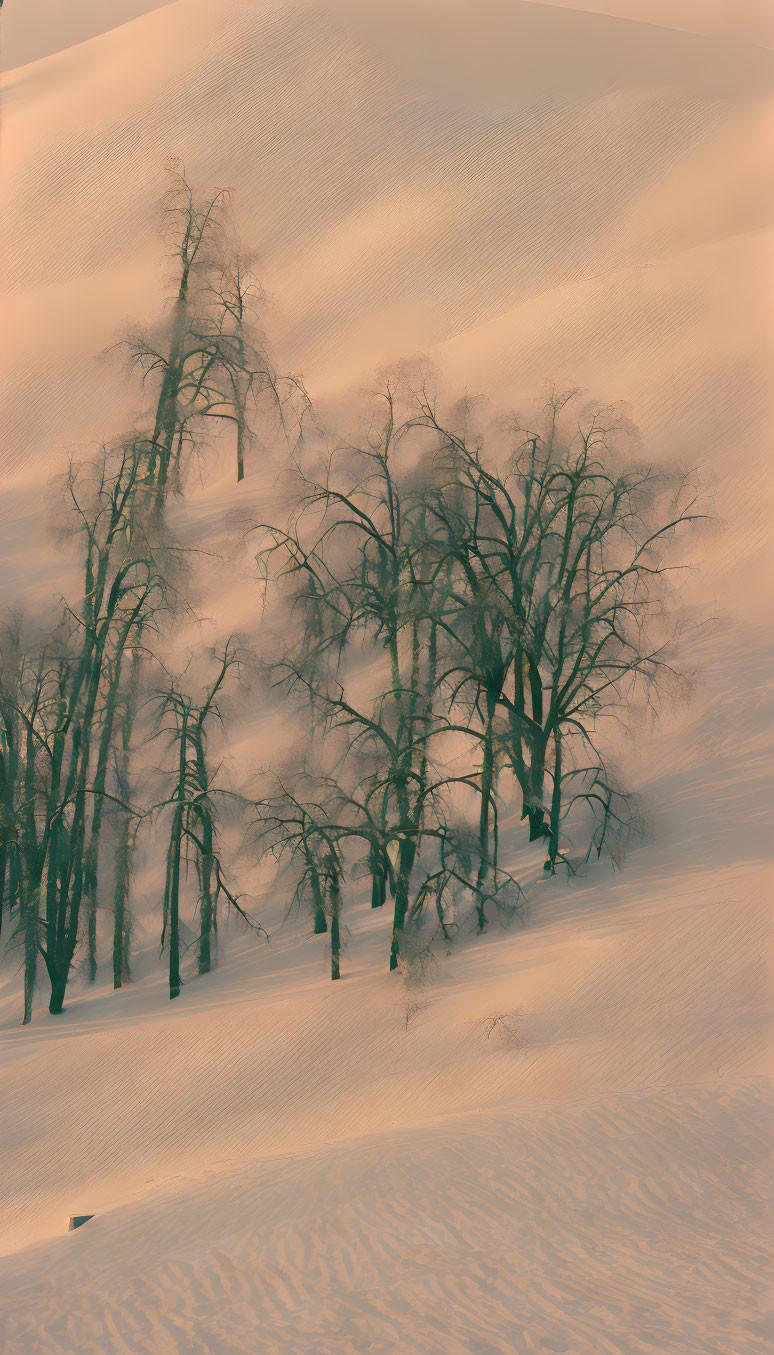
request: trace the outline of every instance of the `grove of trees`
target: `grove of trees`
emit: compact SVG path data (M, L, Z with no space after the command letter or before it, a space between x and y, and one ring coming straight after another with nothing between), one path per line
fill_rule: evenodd
M134 869L139 838L152 830L166 844L158 874L158 934L173 999L181 989L181 911L196 916L198 972L212 968L219 916L224 908L259 929L224 860L223 814L240 819L256 860L276 859L291 902L308 909L314 932L326 935L334 980L342 973L343 911L355 892L367 889L373 909L385 909L385 964L399 966L410 927L444 939L518 914L525 890L510 865L519 832L538 849L546 876L607 853L617 865L638 822L635 804L609 765L607 727L658 696L672 676L676 637L668 584L673 538L699 516L692 480L641 462L634 430L622 411L551 391L533 428L515 417L494 422L472 401L446 410L427 381L403 373L386 380L347 439L324 431L299 378L278 375L261 326L261 292L235 230L227 192L199 200L176 170L162 214L169 249L170 286L164 318L153 332L128 335L118 347L148 400L147 421L69 468L56 484L55 528L75 554L78 581L42 619L11 610L0 627L0 928L23 976L23 1021L31 1020L36 987L45 983L51 1013L60 1013L74 968L97 977L101 946L110 953L115 988L131 978ZM226 635L195 678L168 644L169 634L196 618L191 583L198 559L174 532L174 506L212 447L234 445L237 481L256 459L281 449L285 506L254 522L245 540L257 564L254 648L262 671L241 701L269 701L299 731L294 753L234 792L214 752L228 723L220 702L240 679L246 647Z

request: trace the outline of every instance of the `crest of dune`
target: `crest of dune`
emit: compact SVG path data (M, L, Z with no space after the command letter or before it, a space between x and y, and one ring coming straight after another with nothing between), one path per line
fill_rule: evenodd
M303 373L312 396L333 406L383 364L427 354L449 395L485 393L496 409L535 400L547 379L629 404L651 457L698 467L723 527L703 537L685 593L706 619L686 654L697 681L692 705L668 713L629 758L649 815L648 837L619 874L546 884L523 931L485 938L448 961L423 1013L409 1025L361 914L352 923L348 982L330 987L310 937L288 924L270 949L236 939L218 971L186 989L170 1014L153 973L114 998L105 987L79 990L58 1024L43 1015L21 1032L14 956L6 956L0 999L0 1137L4 1150L0 1331L9 1355L393 1352L751 1355L764 1349L765 1178L771 986L764 958L771 936L771 580L772 142L774 71L766 6L642 0L557 5L524 0L199 0L74 6L76 42L56 30L40 59L16 5L15 63L2 76L2 286L0 567L3 597L36 582L24 545L39 528L42 485L71 450L123 429L136 403L118 366L96 356L128 322L155 318L161 271L155 213L168 156L180 157L193 184L232 186L242 235L258 250L279 366ZM203 514L261 499L257 472L240 487L198 489ZM481 1037L491 1013L520 1010L518 1039ZM74 1213L96 1216L73 1235L59 1236Z

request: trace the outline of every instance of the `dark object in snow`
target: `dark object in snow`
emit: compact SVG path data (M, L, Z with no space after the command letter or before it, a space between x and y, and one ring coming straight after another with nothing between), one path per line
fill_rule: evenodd
M95 1216L88 1214L90 1215L74 1215L69 1217L69 1231L72 1231L80 1227Z

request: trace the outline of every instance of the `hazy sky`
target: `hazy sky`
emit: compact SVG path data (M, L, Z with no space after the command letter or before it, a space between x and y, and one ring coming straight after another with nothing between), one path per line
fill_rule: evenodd
M5 0L1 13L2 47L0 51L0 62L5 70L33 61L79 43L155 9L161 8L173 0Z

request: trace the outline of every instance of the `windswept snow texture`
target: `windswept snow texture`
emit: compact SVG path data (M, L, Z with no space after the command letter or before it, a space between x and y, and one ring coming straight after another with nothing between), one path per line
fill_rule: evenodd
M535 396L546 379L631 403L649 455L699 467L724 527L705 534L683 594L706 618L686 644L696 695L621 755L648 814L648 834L618 874L602 866L533 889L523 927L467 941L415 991L385 972L385 922L365 907L349 910L343 983L329 983L323 941L303 922L282 923L287 899L270 895L259 905L272 945L234 933L225 939L219 968L169 1004L152 946L137 957L135 982L118 994L76 983L61 1018L39 1006L23 1031L17 957L6 955L0 990L0 1347L5 1355L612 1355L760 1355L771 1350L771 1101L772 675L771 142L774 82L764 14L755 5L611 3L612 14L515 0L178 0L125 24L127 6L104 0L99 35L4 75L2 308L11 340L2 349L1 595L41 586L41 485L67 451L122 430L135 406L116 367L92 359L126 322L154 316L160 274L153 214L167 155L181 155L194 182L232 184L244 236L259 249L281 368L304 371L314 398L333 403L381 363L429 352L449 392L484 390L506 405ZM262 479L254 472L241 485L196 490L201 524L261 503ZM209 599L224 627L237 604ZM505 825L518 864L519 825ZM68 1217L96 1216L71 1234Z

